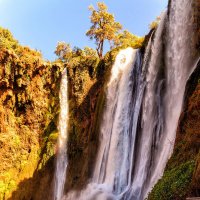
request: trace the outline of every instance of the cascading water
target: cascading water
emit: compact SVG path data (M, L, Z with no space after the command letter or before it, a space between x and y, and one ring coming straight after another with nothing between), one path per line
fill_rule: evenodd
M165 90L163 93L164 96L162 102L163 106L163 114L164 124L161 138L154 157L154 161L149 179L149 183L145 186L146 194L150 191L152 187L162 175L167 161L170 156L172 152L175 140L177 126L182 107L186 83L190 76L196 66L197 56L192 38L194 38L194 33L192 29L192 6L193 2L185 0L182 1L172 0L170 6L168 20L166 28L165 52L163 53L165 68L165 81L163 90Z
M74 193L69 193L66 199L105 199L109 198L118 199L122 197L122 193L130 187L131 181L131 171L133 164L133 156L135 139L137 126L144 88L144 85L142 81L141 55L140 51L129 48L120 51L116 58L115 64L113 65L111 78L108 84L106 101L107 101L100 132L101 138L100 146L96 164L92 180L87 189L80 194Z
M151 44L151 48L147 49L146 55L150 54L150 58L148 58L148 62L144 63L143 68L146 71L145 76L145 92L143 98L142 106L141 111L141 120L139 125L140 129L137 134L138 134L138 139L135 148L137 155L135 155L134 175L131 187L125 195L125 199L144 199L141 197L145 186L146 182L150 175L151 169L154 159L155 152L158 147L160 143L160 138L163 131L164 121L163 117L162 92L164 84L164 79L162 69L160 66L162 65L162 36L166 14L164 12L162 19L158 28L154 35L154 39Z
M142 97L144 87L141 83L141 55L139 51L129 48L120 52L113 67L111 79L108 85L106 109L103 117L103 121L101 127L101 143L97 160L93 181L108 187L111 194L120 195L131 183L131 169L133 165L133 154L136 132L136 128L135 124L137 124Z
M162 19L156 31L152 33L142 62L142 55L140 50L134 50L130 48L120 51L113 66L110 80L107 86L106 97L106 103L100 130L100 144L93 175L90 182L85 190L78 192L70 192L65 199L70 200L106 200L110 199L119 200L141 200L145 199L152 188L162 175L167 162L172 152L176 135L176 130L183 102L186 83L196 65L198 56L196 51L192 42L193 34L191 23L192 19L192 2L187 0L179 1L175 0L171 0L169 11L168 13L163 13Z
M58 143L57 157L56 164L56 170L54 180L54 200L61 200L63 196L66 175L67 163L67 133L68 113L68 94L67 96L68 90L67 72L66 68L62 74L60 89L60 96L59 94L60 102L60 108L59 123L58 128L59 132Z

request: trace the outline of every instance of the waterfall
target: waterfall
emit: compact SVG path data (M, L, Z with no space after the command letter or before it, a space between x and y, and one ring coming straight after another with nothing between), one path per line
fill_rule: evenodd
M182 108L186 84L197 63L198 53L194 46L192 39L194 35L192 29L192 1L185 0L181 1L171 0L169 11L162 14L161 22L150 38L143 56L141 51L130 48L120 51L112 68L110 80L107 85L106 96L106 102L102 118L100 129L100 143L96 161L92 178L87 186L84 190L77 192L71 192L64 198L68 200L112 200L142 200L146 198L154 185L162 176L167 162L173 150L180 113Z
M67 96L68 90L67 71L66 69L63 70L60 87L60 92L59 96L60 100L60 111L58 128L59 132L57 152L56 165L56 170L54 180L54 200L61 200L63 195L65 182L67 165L67 137L68 109L68 94Z
M131 171L133 164L133 155L136 132L137 127L134 125L137 124L144 86L141 83L141 56L140 52L131 48L127 48L126 50L122 50L118 55L115 63L112 69L111 81L108 83L106 107L103 117L103 121L101 127L101 139L99 151L93 181L100 184L111 187L109 191L117 195L121 194L131 183Z
M154 159L155 152L158 147L160 143L160 138L163 131L164 122L163 115L162 95L164 84L164 79L162 70L161 66L162 64L162 36L166 15L164 12L162 19L158 28L155 33L153 41L149 41L150 48L147 48L146 51L145 56L150 55L148 62L144 63L143 68L146 71L145 76L145 91L143 96L143 100L141 110L141 115L138 133L138 138L137 143L135 147L137 153L135 156L134 174L132 184L130 189L125 195L125 199L133 199L138 200L142 199L142 193L144 189L144 185L150 175L151 170L152 166L151 166Z
M110 80L107 86L106 99L106 103L102 120L100 134L100 145L93 177L87 188L79 194L75 192L69 193L66 199L79 199L83 200L96 199L120 199L125 191L130 187L132 174L134 146L135 143L137 127L144 88L142 72L142 60L140 51L130 48L120 51L116 58L115 64L113 65Z
M192 1L178 1L172 0L169 9L169 14L167 17L167 13L163 13L161 21L154 35L153 41L150 40L151 48L146 48L146 54L151 55L147 63L142 66L147 69L145 81L145 89L141 111L141 115L140 130L138 130L138 140L135 147L137 154L135 158L135 165L133 171L134 176L130 190L125 194L124 199L131 200L131 199L138 200L144 199L148 194L157 181L161 178L167 162L173 150L178 122L182 107L186 83L190 76L196 66L196 62L198 57L192 40L193 36L192 25Z
M165 47L163 55L164 59L165 75L165 84L164 88L162 104L163 110L163 116L164 124L162 134L157 147L154 158L155 162L152 166L152 170L149 178L149 182L146 187L146 195L150 191L152 187L162 175L167 162L172 152L174 145L176 134L177 126L183 103L185 89L187 81L196 66L197 54L192 38L194 38L194 32L192 28L192 6L193 2L185 0L182 1L172 0L170 5L169 12L168 20L166 23L166 32Z

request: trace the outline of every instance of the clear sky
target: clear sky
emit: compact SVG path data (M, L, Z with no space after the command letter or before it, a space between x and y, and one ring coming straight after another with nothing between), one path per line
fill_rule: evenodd
M88 6L91 4L95 5L99 1L91 0L0 0L0 26L7 28L12 32L14 36L21 44L29 46L34 49L41 50L44 58L51 60L55 59L54 51L58 41L64 41L69 43L73 46L77 46L81 48L85 46L94 47L94 42L90 41L85 35L85 33L90 26ZM124 28L137 35L142 36L148 33L148 29L149 25L162 11L166 9L168 0L104 0L109 9L109 12L114 13L116 20L122 24Z

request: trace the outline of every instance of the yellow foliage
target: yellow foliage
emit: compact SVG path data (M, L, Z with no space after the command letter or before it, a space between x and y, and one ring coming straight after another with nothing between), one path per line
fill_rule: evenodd
M158 25L161 19L159 15L157 18L156 16L156 18L149 26L150 29L154 29L157 28Z
M107 40L111 42L115 41L117 39L117 35L120 30L122 29L122 25L118 22L115 21L114 15L108 12L108 9L106 5L102 2L98 2L97 5L97 9L95 10L96 9L92 6L93 5L89 6L89 10L92 12L90 18L92 25L88 31L87 30L86 35L90 37L90 39L94 39L96 43L97 47L97 51L100 58L102 58L103 53L103 49L104 41Z
M115 48L116 46L120 46L124 47L124 48L129 46L135 48L139 48L141 47L144 40L144 38L142 37L137 36L133 34L126 30L125 29L122 33L118 34L118 37L115 43Z

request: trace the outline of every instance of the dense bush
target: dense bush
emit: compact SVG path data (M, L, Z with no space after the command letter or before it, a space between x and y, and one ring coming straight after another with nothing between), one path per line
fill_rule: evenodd
M154 187L148 198L148 200L175 200L184 199L184 198L188 191L188 186L191 182L194 169L195 163L194 161L189 161L173 169L165 171L164 175L163 176Z

